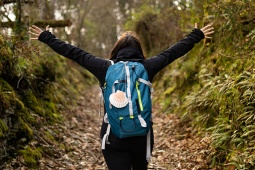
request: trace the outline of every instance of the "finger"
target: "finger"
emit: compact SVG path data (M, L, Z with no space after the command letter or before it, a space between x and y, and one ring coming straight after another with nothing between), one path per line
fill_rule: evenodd
M211 26L212 27L202 28L205 30L213 30L215 28Z
M31 27L29 27L29 30L32 32L40 34L42 31L39 30L39 31Z
M209 29L205 30L201 30L204 34L205 35L214 33L214 29Z
M38 37L40 36L38 35L40 34L36 33L30 31L27 33L29 33Z
M207 37L206 35L205 39L212 39L212 37Z
M212 32L208 32L204 33L205 36L210 35L214 33L214 31L210 31Z
M41 32L43 31L38 27L34 25L32 25L32 29L33 28L38 31Z
M208 24L210 25L206 25L206 26L200 29L203 31L209 29L212 27L213 29L212 25Z
M204 35L209 35L214 33L214 31L209 31L211 32L204 32L203 31Z
M38 40L38 38L29 38L32 40Z
M204 26L204 28L212 27L212 24L206 24L208 25Z
M197 30L198 26L197 23L195 23L195 27Z
M214 30L214 27L209 27L211 28L207 28L202 31L207 32Z
M49 29L49 25L46 26L46 31L50 30Z

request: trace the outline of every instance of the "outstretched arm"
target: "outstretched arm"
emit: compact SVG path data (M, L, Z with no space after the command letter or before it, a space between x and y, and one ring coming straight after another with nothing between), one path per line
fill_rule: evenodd
M102 58L96 57L89 53L79 48L65 42L58 39L50 32L49 31L49 26L46 27L46 31L44 31L38 27L34 25L29 28L29 32L32 36L31 40L38 40L45 43L46 44L56 52L61 55L75 61L82 66L92 73L95 77L97 77L99 81L104 80L104 76L106 76L101 73L105 73L109 65L111 65L110 61L106 60Z
M194 46L195 44L199 42L204 38L211 38L211 35L214 33L212 25L208 25L200 29L198 29L197 24L196 22L195 27L191 33L186 37L167 49L163 51L159 54L153 57L146 60L145 61L145 66L149 69L146 69L150 71L149 75L151 75L150 79L152 80L155 75L166 66L175 60L189 52Z

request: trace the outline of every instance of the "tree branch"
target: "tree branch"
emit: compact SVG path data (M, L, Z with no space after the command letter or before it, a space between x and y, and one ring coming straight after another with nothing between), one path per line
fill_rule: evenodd
M72 25L72 23L69 19L67 20L46 20L48 21L42 20L38 20L33 22L33 24L38 26L39 27L46 27L48 25L51 27L63 27ZM0 27L3 27L14 28L15 24L15 22L7 21L9 22L0 22ZM22 24L24 24L23 22Z
M16 0L3 0L3 3L2 1L1 5L4 4L16 3ZM33 4L34 2L34 0L21 0L21 3L29 4Z
M10 22L12 22L12 20L8 17L10 16L6 15L4 11L1 11L1 13L3 16L4 17ZM7 10L5 6L4 5L3 7L6 12Z
M255 18L251 19L244 19L240 21L242 24L246 25L250 23L255 23Z

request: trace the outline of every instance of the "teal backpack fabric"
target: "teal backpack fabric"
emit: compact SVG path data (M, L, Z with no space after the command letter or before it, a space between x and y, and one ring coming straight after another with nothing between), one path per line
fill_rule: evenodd
M143 136L147 135L150 129L151 125L151 117L152 109L151 98L152 86L148 79L148 75L146 70L142 64L138 62L125 61L120 61L110 66L107 71L106 75L105 84L103 88L103 95L106 109L105 122L110 124L107 131L110 132L110 129L115 136L119 138L124 138L136 136ZM108 138L109 134L105 134L104 138ZM105 139L107 143L107 139Z

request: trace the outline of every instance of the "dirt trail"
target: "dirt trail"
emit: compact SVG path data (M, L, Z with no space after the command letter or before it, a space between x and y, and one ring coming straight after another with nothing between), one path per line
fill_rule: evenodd
M44 149L48 147L48 152L45 153L42 160L40 160L40 169L45 170L107 170L101 151L100 146L99 134L102 118L99 114L99 96L100 92L98 87L95 86L85 91L83 96L78 101L78 108L67 113L68 119L62 124L44 128L52 134L58 142L50 141L46 141L43 136L37 135L38 140ZM156 106L153 108L155 145L152 156L152 160L149 165L149 169L160 170L190 170L207 169L206 159L208 151L208 139L205 137L202 138L197 136L195 132L186 124L180 124L178 116L171 114L159 114L161 109ZM17 158L11 164L22 164L22 158ZM59 134L54 134L54 129L59 129ZM23 169L27 169L24 166Z

